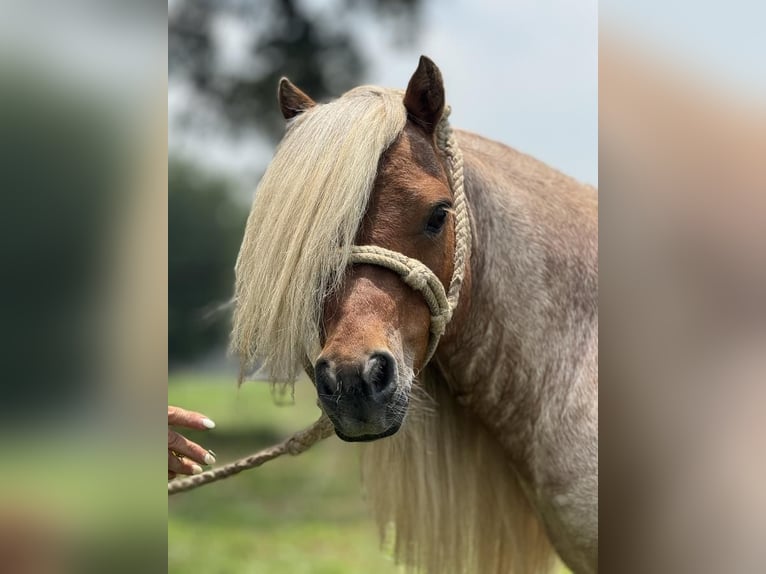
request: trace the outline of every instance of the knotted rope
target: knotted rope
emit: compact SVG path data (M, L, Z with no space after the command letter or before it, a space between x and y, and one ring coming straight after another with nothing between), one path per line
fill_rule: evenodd
M425 363L430 361L459 301L459 297L464 277L466 260L471 249L471 236L470 223L464 189L463 158L448 120L452 109L447 105L437 128L436 137L437 145L444 155L448 178L453 196L453 207L455 222L455 250L453 264L453 274L447 291L433 271L420 261L400 253L378 246L353 246L350 259L351 264L371 264L387 268L399 274L405 283L422 294L429 307L431 314L430 336Z
M453 209L455 221L455 248L452 278L446 291L438 277L421 261L378 246L353 246L350 259L351 264L371 264L387 268L399 274L405 283L422 294L431 312L430 336L425 363L430 361L446 328L457 306L464 277L466 260L471 250L471 234L469 216L464 191L463 158L448 120L452 108L447 106L437 127L436 144L445 156L445 165L453 196ZM314 424L278 444L226 465L189 477L173 480L168 483L168 494L172 495L232 476L250 468L255 468L284 454L299 455L333 433L333 425L324 413ZM313 365L306 359L305 364L306 371L313 380Z

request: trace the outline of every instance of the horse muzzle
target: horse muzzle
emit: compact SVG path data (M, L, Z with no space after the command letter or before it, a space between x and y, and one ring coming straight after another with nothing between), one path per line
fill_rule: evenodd
M396 362L392 355L385 351L375 351L362 361L338 361L328 357L320 357L314 367L315 383L321 407L333 423L338 437L349 442L370 441L392 435L400 428L408 402L406 393L398 392L399 384Z

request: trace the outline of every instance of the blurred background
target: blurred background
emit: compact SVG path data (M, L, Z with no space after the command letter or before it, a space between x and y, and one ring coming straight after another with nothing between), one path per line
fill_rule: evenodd
M165 435L167 256L165 57L167 47L164 11L147 3L101 2L97 0L0 0L0 324L0 458L0 571L27 574L62 572L157 572L165 568L166 493L155 480L166 460L159 443Z
M226 303L232 294L233 268L253 192L285 128L276 100L277 81L285 75L317 101L328 101L354 86L368 83L404 89L422 53L432 58L442 70L454 125L503 142L532 155L585 182L597 185L597 22L596 1L531 3L455 0L170 0L168 4L168 116L169 271L168 318L169 404L202 411L218 423L212 432L188 434L216 452L223 463L280 440L318 417L313 387L306 381L297 382L293 406L289 397L274 397L265 383L249 382L236 389L237 366L225 353L230 319ZM170 571L324 573L389 573L397 571L380 542L363 503L356 448L333 437L296 459L280 460L227 481L169 499L168 553Z
M762 409L766 401L766 176L766 37L763 33L766 4L744 0L728 2L602 0L599 6L600 37L599 60L600 271L599 276L600 387L599 494L600 567L604 572L743 573L763 571L766 560L766 495L760 478L766 471L766 418Z

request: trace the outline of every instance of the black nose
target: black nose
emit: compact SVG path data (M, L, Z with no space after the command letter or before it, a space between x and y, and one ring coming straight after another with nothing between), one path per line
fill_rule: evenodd
M344 363L336 367L334 362L325 358L318 360L315 366L315 382L320 398L328 398L341 395L349 396L354 395L360 395L371 398L377 401L384 401L392 395L395 389L395 360L387 351L373 353L365 363Z

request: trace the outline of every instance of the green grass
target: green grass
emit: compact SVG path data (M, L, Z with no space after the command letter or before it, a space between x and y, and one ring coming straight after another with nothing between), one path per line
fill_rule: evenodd
M376 531L361 497L357 449L332 437L296 458L286 457L218 483L170 497L168 525L168 572L320 574L393 574L399 572L390 558L380 550ZM217 423L217 429L205 432L186 432L186 436L215 451L221 464L277 442L319 417L314 391L308 384L297 384L294 406L275 406L268 384L248 383L238 390L233 380L212 380L193 377L171 377L168 395L168 403L205 413Z
M380 547L376 530L363 503L360 484L357 448L332 437L297 457L284 457L226 480L170 497L168 505L168 572L197 572L209 574L396 574L402 571ZM219 465L277 442L314 421L319 416L314 390L309 383L297 383L294 406L275 406L269 385L259 383L247 383L237 390L234 379L219 380L190 376L173 376L169 381L168 404L202 412L217 422L216 430L202 432L188 431L183 434L217 453Z

